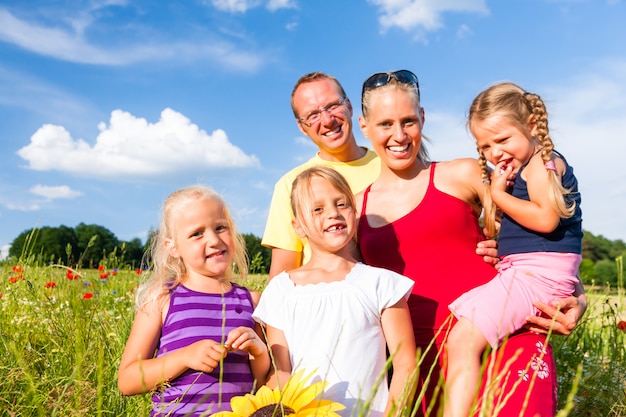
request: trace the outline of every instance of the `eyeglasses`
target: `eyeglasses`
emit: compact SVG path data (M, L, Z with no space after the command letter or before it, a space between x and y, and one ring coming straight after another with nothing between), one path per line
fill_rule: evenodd
M418 101L420 98L420 92L418 79L416 75L410 71L406 70L398 70L400 71L391 72L377 73L370 76L363 84L363 93L367 90L378 88L388 84L392 78L397 80L400 83L414 85L417 91Z
M312 111L302 118L297 118L298 121L310 127L311 125L316 124L321 120L322 115L323 111L335 116L337 114L344 108L342 108L346 101L348 97L344 97L344 98L320 108Z

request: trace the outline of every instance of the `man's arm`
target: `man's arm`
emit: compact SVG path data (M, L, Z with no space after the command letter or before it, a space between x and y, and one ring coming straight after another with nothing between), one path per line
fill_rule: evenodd
M269 279L271 279L282 271L286 271L294 269L300 267L302 262L302 252L291 251L274 247L272 249L272 254L271 263L269 271Z

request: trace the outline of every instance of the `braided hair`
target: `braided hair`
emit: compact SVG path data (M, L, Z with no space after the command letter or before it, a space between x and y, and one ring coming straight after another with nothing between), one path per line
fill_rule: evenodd
M559 176L554 168L553 155L554 145L549 135L548 120L548 113L544 103L539 95L527 92L515 84L508 82L504 82L490 87L479 94L473 101L469 109L468 124L470 130L473 123L483 121L496 114L502 116L528 134L528 140L536 140L541 148L540 153L549 175L549 183L548 192L554 209L562 219L573 216L575 209L575 204L569 203L566 198L570 191L562 186ZM484 206L484 220L488 235L492 237L497 235L497 224L498 210L492 200L490 190L491 174L485 157L481 150L477 148L479 156L478 161L481 168L481 177L485 185ZM535 127L535 137L530 137L530 127L533 123Z

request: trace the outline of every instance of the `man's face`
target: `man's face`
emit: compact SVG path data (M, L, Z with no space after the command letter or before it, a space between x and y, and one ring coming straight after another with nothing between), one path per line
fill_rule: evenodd
M321 157L325 159L344 161L340 154L350 147L354 138L352 132L352 107L350 101L342 96L338 88L331 80L321 79L302 84L297 89L293 97L294 108L301 119L305 119L312 114L318 114L317 120L313 117L314 121L310 123L306 121L298 121L298 127L306 135L319 147Z

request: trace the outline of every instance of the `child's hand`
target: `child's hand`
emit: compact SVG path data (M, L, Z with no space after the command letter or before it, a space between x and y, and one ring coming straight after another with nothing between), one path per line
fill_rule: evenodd
M263 340L259 336L254 329L245 326L241 326L229 332L225 345L226 349L231 350L242 350L256 357L262 355L267 351L267 347Z
M513 166L510 164L508 164L504 161L500 161L495 167L491 175L491 188L492 194L495 192L506 192L507 187L511 186L515 178L515 174L513 174Z
M226 356L227 350L223 345L210 339L205 339L189 345L185 349L185 355L188 368L208 373L212 372L219 364L222 359Z

